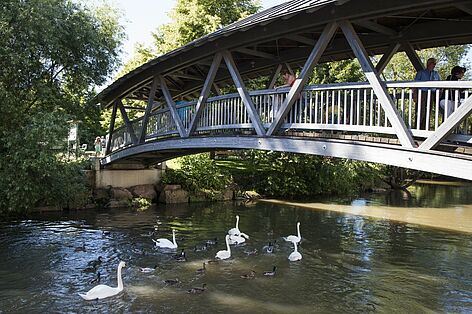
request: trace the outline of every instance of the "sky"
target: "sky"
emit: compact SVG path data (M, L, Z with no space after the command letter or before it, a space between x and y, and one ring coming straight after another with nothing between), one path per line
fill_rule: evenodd
M90 0L84 2L95 3L99 3L104 2L109 3L120 10L123 16L121 23L124 27L128 37L124 44L123 49L122 61L125 62L131 58L136 44L141 43L149 45L153 42L152 33L158 26L169 22L170 20L167 14L174 6L177 0ZM264 9L272 7L287 1L288 0L261 0L260 2Z

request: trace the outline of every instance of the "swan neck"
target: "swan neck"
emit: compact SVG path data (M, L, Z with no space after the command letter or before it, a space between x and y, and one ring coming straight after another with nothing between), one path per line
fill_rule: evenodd
M226 241L227 249L230 253L229 237L226 237Z
M294 252L298 252L297 245L297 243L296 242L292 242L294 243Z
M237 216L236 219L236 229L240 228L238 227L239 225L239 216Z
M297 224L297 229L298 237L301 238L300 229L300 224Z
M117 273L118 287L116 287L120 290L124 289L123 288L122 273L122 267L120 264L117 271Z
M176 241L175 235L175 231L173 229L173 242L174 246L177 246Z

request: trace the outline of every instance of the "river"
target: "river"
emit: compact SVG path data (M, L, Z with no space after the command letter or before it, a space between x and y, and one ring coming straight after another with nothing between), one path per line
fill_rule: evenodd
M0 270L0 313L52 312L231 313L391 313L472 312L472 233L457 229L418 223L402 222L359 214L359 207L378 212L399 209L412 211L427 208L431 211L440 211L443 217L462 215L466 221L472 214L472 186L418 185L410 188L411 195L385 193L369 194L357 199L345 198L322 199L303 203L327 206L316 210L292 204L227 202L206 204L158 205L141 212L132 209L92 210L44 214L25 220L0 224L0 255L2 262ZM115 297L97 301L85 301L78 295L92 288L96 283L90 283L100 271L102 284L116 286L116 268L121 259L127 264L123 271L124 291ZM251 237L242 245L232 246L232 258L207 265L204 274L195 271L209 260L213 260L217 251L225 249L224 236L227 230L234 227L236 214L240 216L239 229ZM178 250L185 249L187 262L179 262L174 259L175 252L158 250L151 239L172 237L172 227L176 230ZM283 240L283 236L295 234L298 220L301 224L302 242L298 248L304 259L290 263L287 258L293 250L293 245ZM104 260L93 272L85 272L88 263L100 257ZM207 290L200 294L186 293L192 287L201 287L204 282ZM218 243L203 250L205 241L218 238ZM157 270L143 274L139 268L155 266ZM272 270L273 266L277 267L275 276L264 276L262 272ZM179 278L179 284L168 285L163 280ZM249 274L253 269L256 277L244 280L240 275ZM270 242L275 243L273 253L268 253L265 247ZM339 208L347 208L352 212L339 212Z

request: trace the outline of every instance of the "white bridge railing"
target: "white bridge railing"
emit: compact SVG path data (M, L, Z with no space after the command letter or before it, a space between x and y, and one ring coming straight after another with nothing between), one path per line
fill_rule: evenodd
M305 88L289 112L280 129L321 131L326 130L368 134L375 136L395 133L379 101L368 83L345 83L326 85L312 85ZM415 137L426 138L448 119L447 112L451 112L472 94L472 81L432 81L430 82L387 82L387 89L407 127ZM242 130L254 130L245 106L238 93L208 98L194 132L211 132L216 130L236 133ZM250 92L251 97L258 114L265 128L269 127L288 94L289 88L262 90ZM146 131L146 141L172 136L178 136L178 131L169 109L165 108L150 113ZM133 144L128 126L115 129L112 135L112 151L128 146ZM177 105L177 111L184 127L188 130L195 112L196 100ZM455 132L454 141L472 141L470 123L466 119ZM133 129L138 139L142 124L142 117L131 122Z

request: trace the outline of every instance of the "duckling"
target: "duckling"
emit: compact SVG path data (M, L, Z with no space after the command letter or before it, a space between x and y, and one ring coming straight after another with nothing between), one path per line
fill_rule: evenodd
M203 262L203 267L196 270L196 273L203 274L201 273L205 273L206 269L206 264L207 263Z
M275 276L276 272L276 268L278 267L274 266L273 265L273 270L271 271L266 271L262 274L265 276Z
M250 270L252 271L248 274L244 274L240 276L240 278L247 279L254 279L255 277L256 272L254 270Z
M177 278L173 279L170 279L164 280L164 283L167 285L173 285L180 284L180 280Z
M201 288L199 287L195 287L188 290L187 291L188 293L193 294L199 294L203 293L206 289L206 284L204 283Z
M155 271L157 269L158 265L156 264L157 265L153 265L155 266L151 268L149 267L140 267L140 272L146 273L150 273Z
M91 284L95 283L99 283L101 278L101 274L102 273L98 272L96 273L96 277L89 282Z
M185 253L184 249L182 249L180 254L175 255L174 258L177 262L185 262L187 261L186 257L186 253Z
M248 250L244 251L245 254L249 256L254 255L256 255L258 251L257 250L255 247L254 249L250 251Z
M100 256L95 260L89 261L87 265L91 267L96 268L101 264L103 260L102 261L102 256Z
M74 252L86 252L86 250L85 243L83 243L81 247L76 247L74 250Z

